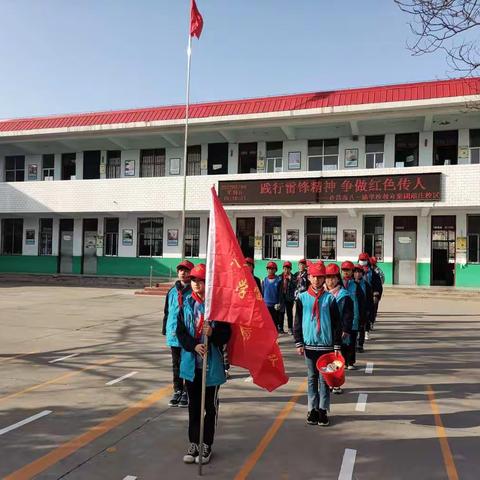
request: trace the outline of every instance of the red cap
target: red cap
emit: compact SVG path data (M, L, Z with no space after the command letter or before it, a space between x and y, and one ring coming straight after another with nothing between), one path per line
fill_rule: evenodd
M360 254L358 258L359 261L369 261L370 258L368 254L364 252Z
M314 276L325 276L326 274L325 264L318 262L311 265L308 269L308 274Z
M191 262L187 260L183 260L182 262L178 264L176 268L177 270L182 269L191 270L194 268L194 264Z
M350 261L344 261L343 263L342 261L341 268L343 270L353 270L354 268L354 264Z
M206 276L206 268L205 264L202 263L197 265L190 271L190 278L196 278L201 280L205 280Z
M248 258L245 258L245 264L248 264L253 266L254 264L254 259L250 257L246 257Z
M306 259L302 259L297 262L300 264L307 264L307 263Z
M371 256L373 257L370 257L370 262L374 265L378 264L377 263L377 258L375 256Z
M309 266L313 265L313 262L309 260L307 260L306 263L307 267L311 267Z
M272 261L270 261L269 263L268 261L266 268L269 269L267 268L272 268L276 270L278 269L278 267L276 263Z
M286 261L283 263L283 267L287 267L292 268L292 263L290 261Z
M363 269L366 274L369 270L369 267L367 266L363 266Z
M362 265L356 264L354 266L354 270L357 271L361 271L363 274L364 270L364 267Z
M327 276L334 276L339 275L340 271L340 270L337 264L332 263L328 265L327 265L325 269L325 272Z

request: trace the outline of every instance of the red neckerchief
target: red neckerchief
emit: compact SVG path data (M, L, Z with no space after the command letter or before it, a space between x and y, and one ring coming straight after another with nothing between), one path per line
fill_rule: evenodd
M180 283L180 288L177 288L177 294L178 304L180 308L183 306L183 294L184 290L188 287L188 284L184 284Z
M317 323L317 332L321 331L320 330L320 319L319 300L325 291L323 287L316 293L312 286L310 286L307 290L309 294L315 298L314 303L312 314L312 318L316 317Z
M201 314L200 315L199 321L195 328L195 338L198 339L201 337L203 329L204 323L204 316L205 315ZM200 304L204 304L204 300L199 297L197 293L193 292L192 293L192 298L197 302Z
M288 275L284 273L282 274L283 280L283 292L286 293L288 284L288 282L291 278L291 276L289 273Z
M337 297L341 288L342 288L340 284L337 284L337 286L330 290L329 289L329 293L333 294L336 298Z
M268 273L267 278L271 280L276 278L276 275L274 274L269 274Z
M350 280L350 278L344 278L342 279L344 287L347 288L348 286L348 284Z

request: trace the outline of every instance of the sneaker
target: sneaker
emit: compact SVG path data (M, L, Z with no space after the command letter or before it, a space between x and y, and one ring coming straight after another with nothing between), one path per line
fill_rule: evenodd
M293 335L293 331L290 329L289 328L288 333L289 335Z
M225 375L226 379L229 379L230 377L230 373L229 369L226 369L225 371Z
M343 389L340 387L334 387L332 391L333 391L334 394L343 394Z
M307 413L307 424L310 425L317 425L318 423L319 418L319 414L318 410L314 409L313 409Z
M208 464L212 455L212 452L211 447L205 444L203 444L203 451L202 460L202 464ZM195 460L195 463L199 464L200 462L200 455L198 455Z
M182 408L187 408L189 404L188 394L185 390L181 395L180 402L179 400L178 406Z
M357 347L357 353L364 353L364 348L362 347Z
M369 340L370 338L369 332L366 332L365 335L365 340Z
M346 368L349 370L355 370L358 368L354 365L350 365Z
M195 463L196 459L198 459L199 454L198 445L194 443L191 443L186 453L183 458L184 463L190 464Z
M323 426L327 426L329 425L329 421L326 410L322 409L320 409L319 412L319 418L318 425Z
M177 407L179 404L180 400L182 396L182 391L175 391L168 405L172 407Z

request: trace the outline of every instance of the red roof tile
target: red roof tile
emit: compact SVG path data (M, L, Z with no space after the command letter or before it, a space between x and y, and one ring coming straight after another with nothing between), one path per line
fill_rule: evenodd
M410 101L480 94L480 78L470 78L373 87L270 97L196 104L192 104L190 110L190 118L200 118L310 109L316 108L402 101ZM0 132L5 132L86 126L93 125L128 124L134 122L146 122L184 119L185 109L183 105L103 112L6 120L0 121Z

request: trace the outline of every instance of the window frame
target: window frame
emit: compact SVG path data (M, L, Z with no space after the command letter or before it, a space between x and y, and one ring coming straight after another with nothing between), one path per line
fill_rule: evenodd
M24 218L3 218L1 221L2 230L1 233L1 255L10 256L19 256L23 255L23 244L24 222ZM5 234L7 230L6 224L12 221L12 243L12 252L5 252ZM15 226L20 224L20 232L15 232ZM19 251L14 251L15 247L19 247L15 240L19 241L20 249Z
M270 142L266 142L266 146L265 165L266 173L278 173L283 171L283 141L272 141ZM273 153L271 153L280 150L280 155Z
M53 256L53 218L39 218L38 251L38 256ZM51 223L51 227L46 227L51 229L51 231L45 233L45 227L42 223L47 221ZM44 243L43 239L45 235L47 236L46 247L47 253L45 253L45 249L43 249Z
M314 139L308 140L307 149L307 165L308 171L334 171L339 169L339 138L326 138L324 139ZM336 141L337 154L325 153L326 148L325 142L331 142ZM310 144L314 142L321 142L321 154L311 154L310 152L312 147L314 146ZM335 168L325 168L325 159L335 158ZM314 159L320 160L320 169L311 169L311 161ZM327 147L331 147L333 145L328 145ZM315 146L320 148L320 145Z
M117 178L121 178L121 150L107 150L106 154L105 177L108 179ZM112 164L112 161L115 161L115 164ZM112 175L112 170L115 175Z
M108 257L119 257L119 217L104 217L104 241L103 256ZM107 224L112 220L116 220L116 231L109 231L107 228ZM112 251L115 251L117 253L108 253L107 251L110 244L112 247ZM108 240L112 237L112 241Z
M148 258L163 257L164 253L164 245L163 247L164 239L164 228L165 224L164 221L164 217L142 217L137 219L137 258ZM152 221L159 221L161 224L161 237L156 237L154 233L150 246L150 255L140 255L141 243L141 238L149 235L141 232L140 226L142 221L146 221L150 221L150 229L152 229ZM159 255L152 255L152 246L156 241L160 241L159 246L160 244L161 252Z
M338 216L321 216L309 215L304 217L304 257L315 260L336 260L338 255ZM335 232L333 242L334 256L332 259L328 254L328 258L323 255L324 241L332 241L331 238L324 239L324 221L335 219ZM319 256L315 257L308 257L308 245L310 237L318 238L319 252ZM320 233L308 233L308 219L320 219ZM334 228L329 226L325 228Z
M282 217L278 215L273 216L262 216L262 259L267 260L280 260L282 251ZM280 219L280 234L275 234L272 228L272 232L267 232L266 227L267 219ZM271 243L270 249L273 256L267 256L267 243ZM269 240L267 242L267 237ZM275 242L277 245L276 247Z
M25 181L25 155L8 155L4 157L5 161L5 175L4 173L5 182L20 182ZM13 168L7 168L7 162L12 159L13 161ZM23 164L20 169L16 164L19 159ZM9 173L13 173L14 178L9 180L8 177Z
M376 257L378 261L383 261L385 253L385 215L363 215L362 224L362 251L367 252L366 245L366 236L372 236L372 243L373 249L372 254ZM373 232L367 232L366 225L366 220L370 218L382 218L382 233L378 235L375 231ZM377 241L379 241L381 246L381 255L377 254L375 248L376 250Z
M201 162L202 150L201 145L190 145L187 149L187 158L186 167L187 171L186 176L197 176L201 175Z
M47 177L48 178L54 179L55 167L55 155L53 154L43 154L42 157L42 181L45 181ZM51 167L45 166L46 156L49 160L52 159L53 161L53 166Z
M158 148L156 149L141 149L139 162L140 166L139 171L139 176L142 178L149 178L166 177L166 150L163 148Z
M200 254L200 243L201 221L201 217L186 217L185 220L185 239L184 244L185 248L184 253L184 258L199 258ZM190 250L188 253L187 246Z
M385 135L370 135L365 137L365 168L370 169L385 168ZM381 150L375 149L369 152L369 144L374 145L378 144L382 143L383 147ZM368 160L369 156L373 156L372 166L368 166L369 162ZM377 156L381 155L382 159L381 166L377 161ZM373 141L373 139L378 139L382 138L382 141Z
M395 142L394 165L395 168L405 168L418 167L419 165L420 138L419 132L410 132L408 133L399 133L395 134ZM401 167L396 164L402 163L397 159L398 152L399 152L398 148L399 138L403 136L404 138L411 135L412 139L415 134L416 136L416 149L414 152L415 159L415 163L411 165L405 165L405 161Z

